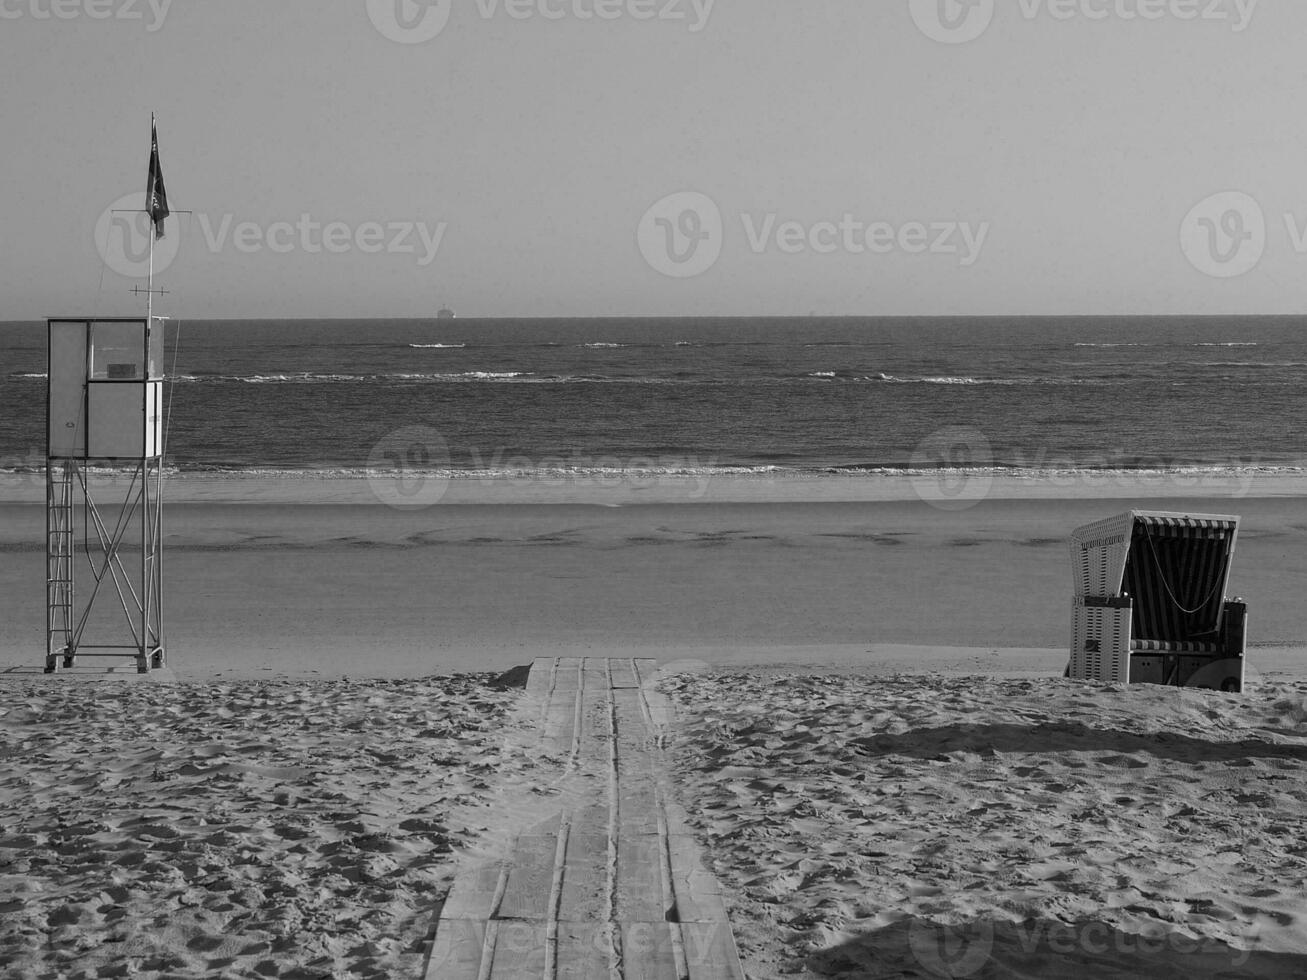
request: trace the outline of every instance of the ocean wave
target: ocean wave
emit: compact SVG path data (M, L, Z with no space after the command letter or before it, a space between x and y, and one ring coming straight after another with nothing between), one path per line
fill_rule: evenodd
M934 467L873 463L823 466L768 464L706 464L694 462L692 455L683 463L672 459L640 466L560 465L523 467L436 467L421 469L334 466L310 468L170 464L163 470L166 477L186 481L209 480L232 481L268 479L310 481L385 479L490 480L632 478L653 476L742 478L873 479L1001 478L1020 481L1059 480L1111 481L1116 480L1307 478L1307 463L1259 464L1180 464L1160 467L1155 463L1093 467L1039 467L997 464L971 467L944 466ZM43 460L40 464L0 467L0 473L28 476L45 472ZM133 467L91 466L91 473L130 475Z
M1217 361L1213 362L1189 362L1196 366L1209 367L1242 367L1265 368L1300 368L1307 367L1307 362L1299 361L1267 362L1261 361Z
M853 383L913 384L955 386L1017 386L1040 385L1078 385L1100 383L1090 379L1067 377L980 378L968 376L899 376L881 372L871 375L834 371L820 371L807 374L806 378L825 380L837 380Z
M434 344L408 344L409 347L415 349L461 349L466 347L466 344L443 344L438 343Z
M1181 346L1204 348L1218 348L1257 347L1262 345L1257 342L1196 342L1185 344L1175 344L1156 342L1077 342L1073 346L1079 348L1147 348Z
M539 375L529 372L507 371L468 371L464 372L399 372L380 374L315 373L311 372L250 375L186 374L167 379L172 381L205 384L328 384L338 383L371 384L397 383L412 384L463 384L476 383L499 384L630 384L663 385L691 383L682 378L640 376L616 377L601 375L575 375L559 374Z
M889 383L906 384L963 385L998 384L1003 385L1029 383L1023 380L1013 379L980 379L964 376L949 376L915 377L902 378L882 373L876 380Z
M401 372L381 374L316 373L312 372L245 375L219 375L215 374L177 375L169 380L206 384L225 383L260 384L319 384L342 383L415 382L499 381L521 380L526 376L521 372L495 372L471 371L454 373L444 372Z
M591 349L625 348L631 346L627 344L606 342L596 342L594 343L585 343L577 346L582 348Z
M29 379L44 380L49 376L45 373L37 373L15 372L8 376L15 379Z

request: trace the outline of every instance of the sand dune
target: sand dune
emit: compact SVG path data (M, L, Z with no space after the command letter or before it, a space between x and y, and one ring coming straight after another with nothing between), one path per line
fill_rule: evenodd
M673 753L679 786L726 893L747 969L753 979L827 977L1301 977L1307 970L1307 681L1267 683L1245 696L1139 686L1116 687L1050 679L817 676L758 672L681 674L666 686L681 715Z
M433 916L457 872L454 850L475 837L450 816L476 807L491 787L500 749L497 727L519 692L487 687L487 677L466 676L427 680L310 682L281 680L194 685L75 680L6 682L0 713L0 961L5 977L389 977L419 975Z

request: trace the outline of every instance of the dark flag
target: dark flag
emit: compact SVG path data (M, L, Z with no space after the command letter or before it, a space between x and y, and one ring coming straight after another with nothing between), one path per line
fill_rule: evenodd
M160 164L156 130L152 121L152 144L149 167L146 196L146 210L154 224L156 240L164 237L164 221L170 213Z

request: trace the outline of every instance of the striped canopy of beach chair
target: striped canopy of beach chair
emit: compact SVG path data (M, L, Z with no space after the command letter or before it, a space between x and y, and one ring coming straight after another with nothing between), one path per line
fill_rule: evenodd
M1075 590L1073 599L1070 676L1125 682L1149 682L1242 690L1243 681L1244 628L1247 611L1241 600L1225 600L1240 518L1236 516L1132 511L1076 529L1070 542Z

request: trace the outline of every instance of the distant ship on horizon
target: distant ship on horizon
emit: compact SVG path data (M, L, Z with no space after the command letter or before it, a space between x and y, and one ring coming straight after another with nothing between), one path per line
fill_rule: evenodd
M456 315L455 311L447 307L442 307L438 312L437 319L446 320L455 319Z

